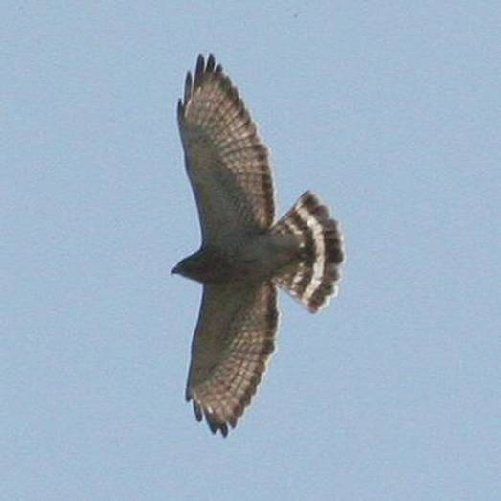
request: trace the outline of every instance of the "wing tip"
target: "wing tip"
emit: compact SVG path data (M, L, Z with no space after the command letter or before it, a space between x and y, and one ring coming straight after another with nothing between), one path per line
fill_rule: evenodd
M192 97L194 90L198 88L203 82L206 75L215 74L220 74L223 72L223 68L221 64L217 63L214 54L210 53L206 60L203 54L198 54L195 65L194 74L190 71L187 72L185 83L183 104L186 106Z
M206 71L211 73L214 72L216 65L216 61L215 56L211 53L210 53L207 60Z
M226 438L228 434L228 426L226 422L221 422L209 417L206 412L205 418L211 431L215 436L219 430L223 438Z
M237 407L237 412L231 416L226 420L219 419L215 414L198 402L191 388L187 387L185 395L186 402L193 400L193 409L195 418L197 422L201 422L204 417L211 431L215 435L219 431L224 439L227 437L229 430L228 424L234 429L243 410L239 413Z
M204 56L200 54L199 54L196 61L195 68L195 87L198 87L199 85L205 70L205 63Z
M185 108L182 100L180 98L177 103L177 114L178 122L182 122L181 121L184 115Z
M193 93L193 79L191 71L188 71L186 77L185 81L184 96L184 105L188 105L187 104L191 98Z

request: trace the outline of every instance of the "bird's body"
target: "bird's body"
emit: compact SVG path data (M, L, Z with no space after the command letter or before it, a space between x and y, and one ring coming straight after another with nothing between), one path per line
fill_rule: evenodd
M201 227L202 243L199 250L176 265L172 271L203 284L203 295L192 348L192 358L185 397L193 402L196 419L201 420L204 415L213 433L219 430L226 437L229 425L234 427L255 393L265 371L267 360L274 349L278 319L277 288L282 288L300 301L313 313L324 306L335 292L340 275L339 266L344 259L342 236L335 220L331 219L328 210L315 195L306 192L280 220L276 221L273 183L267 150L257 133L256 127L233 85L212 56L206 60L199 55L194 75L188 73L185 84L184 100L178 102L178 120L188 174L193 187Z
M218 247L212 246L202 248L181 262L174 268L174 272L201 283L217 283L247 281L251 280L259 282L271 279L278 272L299 262L301 255L300 241L294 235L279 235L271 233L263 233L256 235L247 235L236 238L228 238L226 245Z

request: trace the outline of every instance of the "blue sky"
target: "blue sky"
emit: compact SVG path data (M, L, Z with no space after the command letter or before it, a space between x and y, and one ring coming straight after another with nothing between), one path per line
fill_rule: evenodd
M386 499L498 499L501 495L501 320L500 307L501 109L500 2L445 1L439 2L254 2L3 2L1 14L0 145L2 189L2 284L1 455L2 499ZM338 300L315 317L283 294L279 346L257 398L237 429L224 441L196 422L183 397L192 335L199 304L200 286L169 274L172 265L199 246L199 229L191 190L186 176L174 112L185 75L199 53L213 52L239 87L271 149L281 214L308 188L326 200L345 230L348 258Z

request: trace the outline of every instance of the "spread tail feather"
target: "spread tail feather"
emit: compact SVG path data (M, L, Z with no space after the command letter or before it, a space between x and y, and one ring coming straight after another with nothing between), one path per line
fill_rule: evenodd
M344 260L343 238L337 222L330 217L328 208L320 202L319 198L310 192L305 192L292 208L277 222L272 231L277 234L290 235L296 236L300 240L301 257L297 267L276 278L275 282L303 303L310 312L315 312L327 305L329 300L337 291L337 284L340 278L339 266Z

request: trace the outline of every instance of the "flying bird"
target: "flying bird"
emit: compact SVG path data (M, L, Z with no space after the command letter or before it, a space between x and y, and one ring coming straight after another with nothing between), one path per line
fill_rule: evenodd
M175 265L171 271L203 284L202 300L192 345L192 356L186 391L186 399L193 402L195 417L199 422L204 417L213 433L219 432L226 438L230 425L233 429L256 392L274 348L279 316L276 291L282 288L302 303L313 313L323 307L336 292L340 274L340 266L344 259L343 238L337 223L316 195L306 191L282 218L275 222L275 203L273 181L268 152L259 135L257 129L236 88L212 55L206 59L199 54L194 73L188 72L185 82L183 99L178 102L177 117L185 158L186 169L191 182L198 211L202 242L199 250Z

